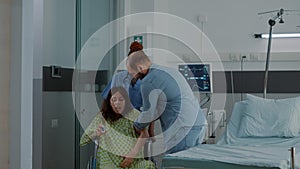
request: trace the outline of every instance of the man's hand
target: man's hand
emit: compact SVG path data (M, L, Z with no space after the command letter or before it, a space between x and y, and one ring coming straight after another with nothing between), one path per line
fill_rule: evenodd
M154 122L151 122L148 130L149 136L149 137L151 140L153 144L156 140L154 132Z

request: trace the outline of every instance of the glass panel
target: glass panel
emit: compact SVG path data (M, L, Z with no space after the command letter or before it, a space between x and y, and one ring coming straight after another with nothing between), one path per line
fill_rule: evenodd
M108 23L114 18L113 11L115 3L111 0L77 0L76 5L76 54L77 52L76 61L75 101L76 115L77 113L76 119L75 132L76 130L75 146L76 156L75 154L76 162L76 169L86 169L90 162L91 156L93 156L94 147L94 143L91 143L84 146L79 146L81 137L84 132L84 129L88 126L99 111L99 105L102 101L101 93L104 87L111 78L115 67L114 65L115 59L114 55L115 51L115 48L109 49L107 53L100 53L105 51L97 50L104 46L100 46L103 41L106 43L111 43L113 35L113 30L106 32L108 38L101 40L99 36L95 36L95 32L96 32ZM99 56L104 54L104 59L100 62L98 57L94 58L87 55L83 54L82 50L96 51L92 55ZM90 97L96 98L96 105L91 101ZM99 62L96 68L92 66L95 62Z

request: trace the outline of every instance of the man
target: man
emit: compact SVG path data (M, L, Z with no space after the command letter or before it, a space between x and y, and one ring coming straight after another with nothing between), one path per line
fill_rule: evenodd
M161 127L164 135L164 138L166 153L174 153L194 146L202 142L206 131L207 122L200 108L199 104L187 82L181 74L176 70L165 67L152 63L148 56L142 51L137 51L129 55L126 64L128 72L136 78L142 79L141 80L140 88L142 96L143 104L142 112L138 119L135 121L134 126L137 131L143 130L146 127L154 120L159 119L161 123Z

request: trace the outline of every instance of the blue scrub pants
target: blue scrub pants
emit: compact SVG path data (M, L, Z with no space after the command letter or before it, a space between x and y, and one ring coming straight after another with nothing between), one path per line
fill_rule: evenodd
M201 126L193 126L188 132L188 129L185 129L188 133L176 146L166 151L166 154L176 153L176 152L188 149L188 148L193 147L202 143L203 139L204 139L207 128L206 124Z

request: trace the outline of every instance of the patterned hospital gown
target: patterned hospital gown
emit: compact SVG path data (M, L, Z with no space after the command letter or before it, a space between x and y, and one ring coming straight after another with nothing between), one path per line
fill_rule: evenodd
M122 169L120 165L124 158L121 156L130 152L133 148L137 141L138 135L134 132L133 124L134 120L138 117L139 113L137 110L133 109L132 111L128 113L123 117L114 122L105 122L102 117L100 113L98 113L81 138L80 145L84 145L92 141L90 136L94 133L95 129L100 125L98 124L104 124L106 132L100 137L99 141L99 145L97 155L97 169ZM143 152L142 150L134 160L130 167L125 169L155 169L154 164L150 161L143 159Z

